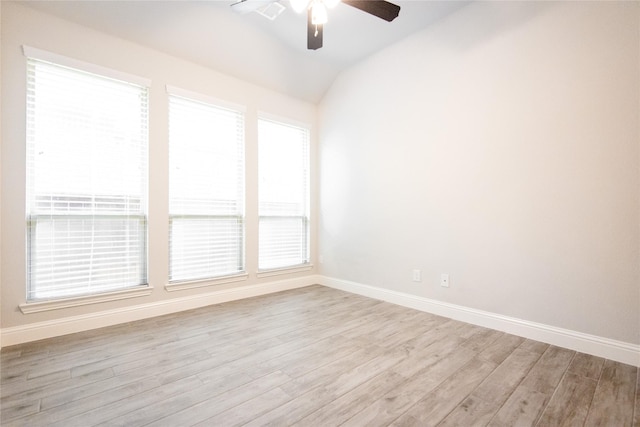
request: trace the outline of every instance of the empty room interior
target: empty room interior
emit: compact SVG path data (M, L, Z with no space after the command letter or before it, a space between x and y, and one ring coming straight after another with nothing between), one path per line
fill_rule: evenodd
M338 426L559 426L563 425L640 426L640 1L333 1L329 0L101 1L0 1L1 35L0 424L4 426Z

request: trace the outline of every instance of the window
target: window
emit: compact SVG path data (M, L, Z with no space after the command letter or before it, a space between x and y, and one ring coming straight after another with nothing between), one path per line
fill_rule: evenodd
M72 297L126 289L146 285L147 189L148 93L146 86L90 73L32 57L26 47L28 73L27 94L27 195L26 199L27 247L27 301Z
M244 117L242 112L171 94L169 98L170 119L169 146L170 177L169 198L170 236L170 282L197 280L235 274L244 271Z
M262 118L259 122L259 269L263 270L290 267L309 263L309 133L307 129Z

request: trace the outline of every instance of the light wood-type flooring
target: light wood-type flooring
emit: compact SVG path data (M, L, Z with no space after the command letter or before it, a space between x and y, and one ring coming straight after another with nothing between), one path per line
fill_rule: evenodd
M233 426L237 425L310 426L471 426L480 425L503 426L640 426L639 380L637 367L631 366L324 287L314 286L180 313L6 348L1 352L1 426Z

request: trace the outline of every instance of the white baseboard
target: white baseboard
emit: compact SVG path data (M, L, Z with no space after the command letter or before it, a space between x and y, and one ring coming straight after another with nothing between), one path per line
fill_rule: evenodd
M0 347L13 345L154 317L226 302L268 294L318 284L446 317L480 326L502 331L523 337L640 367L640 345L633 344L528 321L403 293L344 280L317 275L303 277L245 286L121 308L7 328L0 330Z
M4 347L109 326L193 309L215 304L263 295L318 284L320 280L319 276L312 275L299 278L275 281L260 284L250 285L182 297L173 298L157 302L142 304L111 310L98 311L93 313L28 324L15 327L3 328L0 332L0 345Z
M578 332L483 311L412 295L371 286L349 281L321 276L320 284L330 287L407 307L480 326L501 331L542 342L640 367L640 345L633 344Z

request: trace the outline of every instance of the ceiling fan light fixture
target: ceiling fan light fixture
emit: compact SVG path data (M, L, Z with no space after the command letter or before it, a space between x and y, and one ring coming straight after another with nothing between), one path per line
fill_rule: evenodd
M289 0L289 2L292 8L296 13L300 13L307 9L309 2L309 0Z
M328 19L328 15L326 6L323 2L318 0L314 0L311 6L312 16L312 25L322 25L326 23Z

